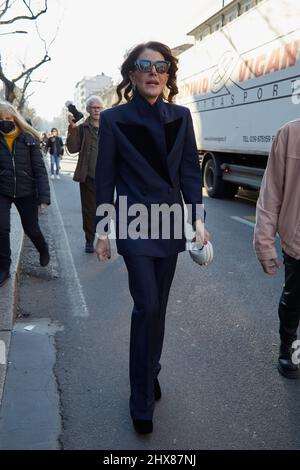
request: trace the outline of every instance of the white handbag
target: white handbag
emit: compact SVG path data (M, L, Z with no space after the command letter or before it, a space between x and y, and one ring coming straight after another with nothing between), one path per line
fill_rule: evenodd
M194 241L190 241L186 243L186 247L193 261L198 264L202 266L208 266L213 260L213 247L209 240L207 244L202 246L198 243Z

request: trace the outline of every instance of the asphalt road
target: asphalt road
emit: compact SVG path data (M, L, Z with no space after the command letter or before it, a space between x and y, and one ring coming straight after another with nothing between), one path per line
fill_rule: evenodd
M37 257L30 244L26 241L19 306L19 321L31 321L45 318L55 326L55 354L54 373L59 395L59 413L62 428L57 431L58 447L69 449L300 449L300 420L299 383L281 378L276 369L278 342L277 306L283 280L283 271L275 278L266 277L253 254L252 242L255 202L242 198L231 200L215 200L206 198L207 224L215 250L215 260L209 268L201 268L194 264L187 253L180 254L177 269L170 296L160 379L163 397L155 409L153 434L146 437L137 436L133 431L128 409L129 384L128 372L129 331L132 302L128 293L127 276L123 260L114 252L111 262L99 264L95 255L84 254L84 237L82 232L78 185L71 180L75 160L65 155L61 180L52 182L53 202L47 213L41 216L41 223L51 246L52 258L50 266L43 270L37 266ZM20 379L10 378L13 384Z

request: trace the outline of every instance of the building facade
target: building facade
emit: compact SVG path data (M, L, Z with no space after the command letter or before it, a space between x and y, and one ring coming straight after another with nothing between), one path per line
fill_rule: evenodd
M206 37L221 29L222 27L231 22L243 14L247 13L250 9L254 7L263 0L236 0L230 1L226 0L222 2L222 8L213 15L207 19L187 33L188 36L192 36L196 42L201 41Z
M93 77L83 77L83 79L76 84L75 88L74 99L74 103L78 110L85 112L85 105L86 101L91 95L95 95L102 96L105 92L105 91L111 87L113 83L111 78L102 73Z

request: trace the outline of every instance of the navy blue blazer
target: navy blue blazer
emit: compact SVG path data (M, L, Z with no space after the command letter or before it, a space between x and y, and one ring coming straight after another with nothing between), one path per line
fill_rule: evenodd
M180 239L175 239L171 223L171 239L162 239L161 232L158 239L120 239L119 232L121 222L119 214L120 196L127 196L128 207L140 202L149 208L153 204L166 204L170 206L176 202L183 207L182 194L185 203L192 205L192 222L196 221L196 205L202 205L202 180L193 127L190 111L184 107L173 104L165 103L160 97L153 106L137 92L131 102L106 110L101 113L99 132L99 145L95 179L96 187L96 201L97 207L102 204L113 204L115 187L117 196L115 200L117 244L118 253L122 255L140 255L165 257L185 250L185 241L184 232ZM96 224L104 217L96 216ZM128 217L127 225L135 218ZM149 225L151 220L149 215Z

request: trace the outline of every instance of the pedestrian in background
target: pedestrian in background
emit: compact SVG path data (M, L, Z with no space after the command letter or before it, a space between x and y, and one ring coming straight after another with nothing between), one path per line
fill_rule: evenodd
M47 148L48 138L46 133L44 132L43 131L40 137L41 145L41 147L42 153L44 157L47 155Z
M285 124L277 133L273 142L266 169L264 175L257 204L256 215L256 223L254 235L254 249L265 273L272 275L276 274L281 266L275 246L276 234L278 233L280 237L285 269L285 280L279 303L279 323L280 347L278 361L278 371L287 378L300 378L299 365L293 362L292 356L293 352L292 345L297 338L297 332L300 316L300 187L299 182L300 174L300 119Z
M71 113L68 117L69 124L66 145L70 153L79 153L79 156L73 179L80 184L81 207L82 211L83 227L86 242L84 250L88 253L94 253L95 223L96 206L95 171L97 158L98 144L98 134L100 114L104 107L101 99L97 96L90 96L86 103L86 110L89 115L82 124L78 125L74 122L74 118Z
M49 262L49 255L48 246L40 229L38 221L38 208L46 208L50 203L50 192L48 178L40 148L39 134L28 124L11 104L4 102L0 102L0 287L9 279L11 261L10 238L10 207L14 203L19 213L24 231L34 244L40 255L40 266L46 266Z
M59 135L57 128L52 128L51 131L51 135L48 139L46 147L46 152L50 151L51 165L51 179L54 179L54 174L55 170L54 165L56 168L56 179L60 180L60 158L62 157L64 150L63 146L63 142L60 136Z
M140 433L151 433L153 429L153 414L155 401L161 398L161 390L158 378L161 367L160 360L163 344L166 311L169 293L176 267L178 253L185 250L186 242L184 232L177 238L176 227L184 227L183 195L184 201L192 206L192 222L197 225L197 238L206 244L209 237L203 226L203 221L204 213L202 205L202 180L191 115L187 108L172 104L173 98L178 92L176 82L177 60L166 45L156 42L151 42L137 46L131 51L121 67L123 80L117 88L119 104L123 98L129 103L104 111L101 115L99 134L99 148L96 172L97 208L104 204L113 204L115 186L117 194L116 204L116 238L118 253L122 255L128 272L129 288L134 304L132 313L130 347L130 381L131 387L130 410L135 430ZM170 217L170 238L163 237L160 223L159 237L118 237L123 215L128 226L127 214L119 214L120 196L126 197L129 212L134 203L141 204L149 210L152 204L177 205L181 210L179 216ZM97 254L100 261L105 261L111 258L110 242L106 234L97 231ZM104 218L99 215L96 220L100 223Z

